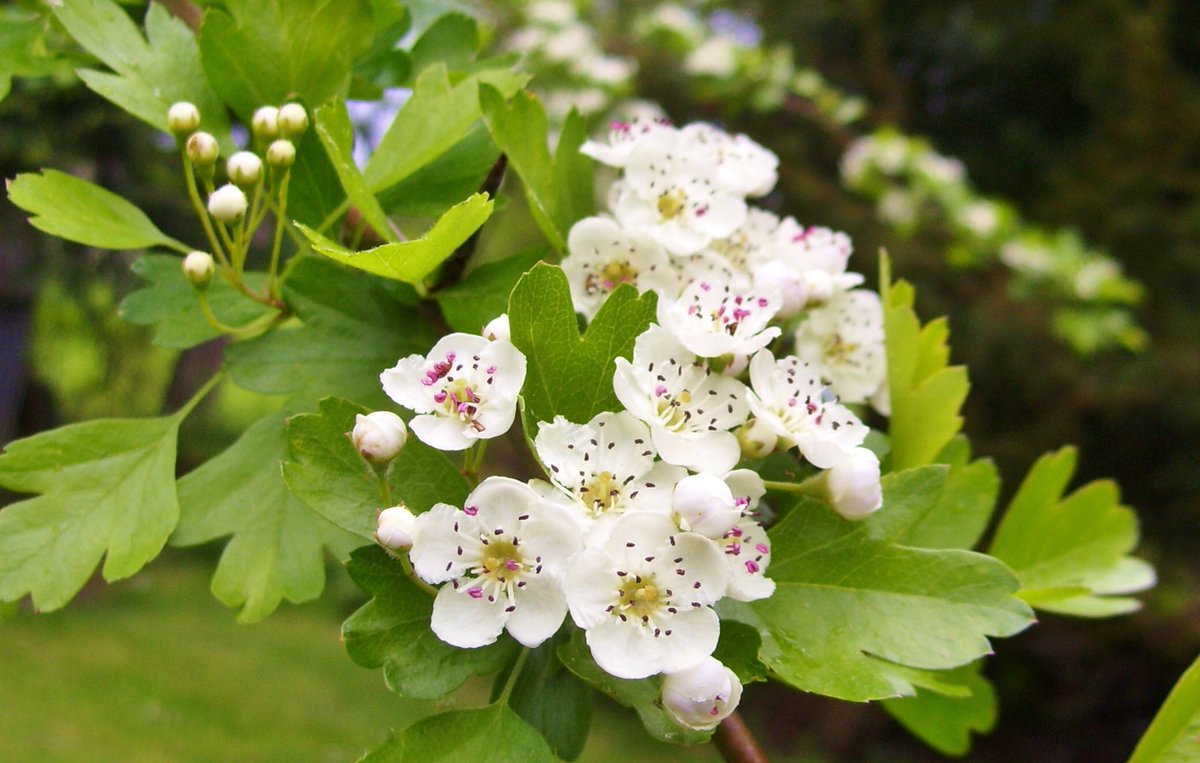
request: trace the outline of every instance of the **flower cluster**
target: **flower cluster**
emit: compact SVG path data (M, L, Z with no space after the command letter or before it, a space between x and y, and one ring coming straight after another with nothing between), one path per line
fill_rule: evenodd
M442 502L416 517L401 506L380 513L377 538L394 551L408 550L414 574L437 589L430 627L446 643L468 649L495 642L504 631L528 648L542 644L568 620L582 630L596 664L614 676L633 680L663 674L663 705L684 726L709 729L735 708L742 689L736 677L712 657L721 627L714 605L724 598L750 602L772 595L771 545L759 507L768 487L757 473L738 464L780 450L796 450L796 468L813 472L810 484L841 515L856 520L880 507L880 461L863 444L869 429L848 405L868 403L887 411L881 302L846 265L853 248L847 236L749 206L746 199L769 193L775 183L778 159L751 139L700 123L681 128L653 120L616 124L608 141L586 143L582 151L622 171L609 194L612 215L580 220L569 233L565 268L577 311L593 317L609 294L624 283L658 295L657 320L635 340L631 358L616 358L612 390L625 410L601 412L586 423L558 417L527 433L547 479L485 478L459 507ZM422 442L447 452L475 448L510 429L525 377L527 360L511 341L503 315L478 334L450 334L424 355L410 355L380 375L385 393L414 414L409 427ZM375 443L400 430L395 421L363 418L353 434L356 447L369 458Z

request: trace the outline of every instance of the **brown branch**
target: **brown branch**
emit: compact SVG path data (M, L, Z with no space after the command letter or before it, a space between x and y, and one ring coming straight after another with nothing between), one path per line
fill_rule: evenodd
M195 33L199 32L203 18L204 11L200 6L190 0L155 0L163 6L174 16L181 20Z
M740 714L736 711L718 725L713 738L713 742L723 758L728 763L769 763L769 759Z

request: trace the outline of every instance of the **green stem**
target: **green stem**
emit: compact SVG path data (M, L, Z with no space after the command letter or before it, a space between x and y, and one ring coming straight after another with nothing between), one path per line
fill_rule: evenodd
M816 497L821 497L824 484L824 473L822 472L798 483L763 480L767 490L772 490Z
M388 479L388 473L390 465L395 461L384 464L372 464L373 471L375 472L378 488L385 507L390 507L394 505L390 486Z
M531 650L523 647L507 679L501 694L496 702L506 704L516 684L518 678L530 651Z
M277 274L280 257L283 231L286 225L286 211L290 171L285 169L279 187L278 206L275 211L276 219L275 229L268 274L268 281L267 294L273 298L278 298L279 294L277 290Z
M349 209L350 203L349 197L347 198L325 218L317 229L319 233L324 235L330 226Z
M477 484L479 481L479 475L483 462L487 446L487 440L478 440L475 445L468 450L464 457L463 474Z
M422 590L432 596L436 596L439 591L416 575L413 569L412 564L406 552L400 552L397 556L400 560L403 568L407 576Z
M289 315L283 311L265 315L241 327L230 326L221 321L213 312L205 291L198 290L197 294L201 309L209 325L222 333L234 336L240 339L245 339L265 332L287 319ZM250 292L243 287L242 291L261 302L261 297Z
M181 420L186 417L207 394L212 391L223 378L226 372L222 369L208 380L200 388L174 415Z
M200 219L210 246L213 250L213 254L227 271L231 266L231 262L222 248L215 232L207 209L200 197L197 187L193 165L185 150L181 150L184 172L188 193L194 208Z

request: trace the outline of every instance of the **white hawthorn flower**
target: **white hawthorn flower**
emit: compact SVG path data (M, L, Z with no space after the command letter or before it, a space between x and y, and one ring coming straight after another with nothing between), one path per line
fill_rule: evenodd
M700 731L712 729L733 712L739 704L743 688L735 673L711 655L687 670L668 673L664 679L661 692L662 706L676 722L687 728Z
M783 305L779 317L792 317L808 305L826 302L836 294L851 289L864 281L862 274L845 271L852 251L852 242L846 234L821 227L802 227L791 218L786 218L776 232L777 245L774 250L776 257L755 270L755 284L761 288L777 288L783 294Z
M434 601L431 628L442 641L461 648L473 648L493 643L504 629L526 647L536 647L556 632L568 610L561 583L569 559L581 548L581 538L572 520L555 504L543 500L529 485L504 477L489 477L470 493L462 510L442 503L416 518L416 534L410 555L415 573L430 584L449 583L440 589Z
M406 550L412 547L416 534L416 518L408 508L402 504L382 510L377 517L376 539L385 547L395 551Z
M743 198L724 187L718 178L719 166L715 157L688 149L678 132L654 131L641 137L630 152L623 181L614 184L612 208L618 220L626 227L645 229L672 254L685 255L700 251L713 240L728 236L741 225L748 212Z
M478 440L494 438L507 432L514 420L518 396L526 375L526 358L509 341L498 339L494 341L473 334L455 333L443 337L426 356L410 355L379 375L384 391L394 401L418 414L410 423L413 432L425 443L440 450L463 450Z
M612 220L601 217L587 217L574 224L568 234L568 255L561 263L568 280L575 308L591 320L597 313L609 293L625 282L642 292L658 289L671 294L679 289L678 278L662 246L644 230L625 229Z
M616 121L612 123L607 143L588 140L579 148L582 153L605 165L620 168L625 166L634 147L643 139L658 133L673 133L678 131L666 119L653 117L645 118L636 117L628 121Z
M729 236L712 242L708 251L721 256L740 277L737 284L743 281L748 285L762 266L775 260L779 256L776 250L790 238L791 229L781 232L781 226L786 222L794 223L791 217L782 222L773 212L749 206L745 222Z
M573 423L558 415L552 423L541 422L534 443L539 459L549 471L554 485L572 499L571 503L589 531L596 522L608 526L625 512L644 511L665 514L670 510L671 490L678 481L687 475L684 469L657 460L648 427L628 412L604 412L583 425ZM589 535L604 537L593 531Z
M757 197L765 195L771 191L777 182L779 159L775 154L743 134L732 135L710 124L697 122L680 129L679 149L690 153L694 152L710 156L716 161L718 168L716 180L723 189L739 197Z
M748 356L765 346L782 332L779 328L767 326L779 309L781 301L777 293L732 290L728 285L701 280L692 282L676 300L660 298L657 308L658 323L674 336L689 350L701 357L713 358L726 355Z
M636 339L632 362L618 357L613 382L615 394L629 412L649 425L654 446L664 461L698 471L722 474L733 468L741 454L736 436L730 430L742 424L748 416L745 387L735 379L715 373L661 327L653 325Z
M851 450L844 458L827 469L825 487L832 506L843 517L851 520L860 519L882 507L882 494L880 464L877 455L863 446Z
M211 254L201 251L192 251L182 260L181 267L186 278L194 285L201 288L207 286L215 271L215 263Z
M358 414L351 435L356 450L367 460L378 464L387 463L397 456L406 442L408 434L406 425L400 417L389 411L376 411L366 415Z
M680 527L685 531L693 532L712 539L720 539L742 519L742 511L729 486L723 479L714 475L702 473L685 477L675 485L670 504L674 515Z
M775 591L775 582L765 575L771 556L770 543L765 529L757 522L748 518L742 518L719 540L729 569L729 582L726 595L738 601L748 602L769 597Z
M684 70L690 74L710 76L720 78L729 77L736 73L738 44L732 39L725 36L712 36L693 49L684 62Z
M797 329L795 336L795 354L811 365L842 400L848 403L867 402L886 382L886 355L882 303L877 293L867 290L855 290L836 294L824 306L812 309Z
M680 532L668 516L638 512L621 517L604 545L580 552L571 563L566 576L567 603L574 622L586 631L586 639L597 665L613 676L632 679L693 667L713 652L719 635L719 619L711 606L725 594L728 571L720 551L714 541L694 533Z
M771 428L786 447L796 446L808 461L820 468L828 468L842 461L847 453L862 444L869 430L855 415L842 405L825 399L825 388L814 368L793 355L776 361L769 350L761 350L751 359L750 374L753 390L747 394L749 407L760 422Z

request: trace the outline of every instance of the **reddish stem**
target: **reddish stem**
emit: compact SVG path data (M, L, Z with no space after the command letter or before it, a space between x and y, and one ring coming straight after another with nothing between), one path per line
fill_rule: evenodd
M719 724L713 737L713 741L724 760L730 763L769 763L769 759L740 714L736 711Z

